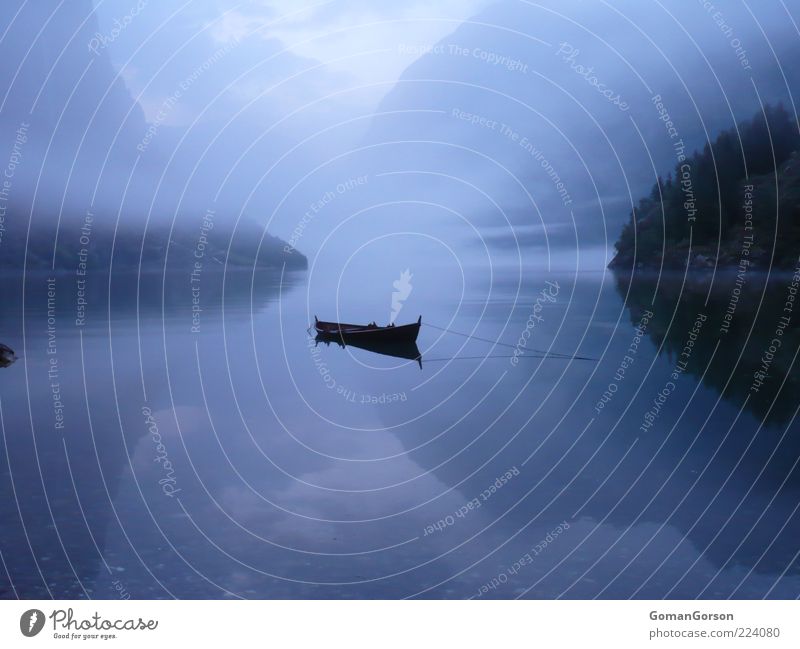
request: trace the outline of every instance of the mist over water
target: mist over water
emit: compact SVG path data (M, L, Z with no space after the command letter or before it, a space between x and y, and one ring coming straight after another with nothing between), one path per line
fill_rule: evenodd
M0 21L0 266L3 284L0 347L0 597L8 599L417 598L789 599L800 595L797 388L800 168L797 164L797 10L790 2L759 6L671 2L442 2L370 7L361 2L289 3L17 2ZM328 322L421 325L415 345L373 345L316 336L315 317Z
M47 311L31 307L25 319L28 389L7 371L2 375L5 447L15 485L26 485L25 499L7 499L5 517L21 516L49 584L41 583L33 558L15 561L10 573L17 592L37 596L113 598L118 578L132 597L512 597L677 596L792 596L798 576L783 571L793 555L795 488L790 477L796 453L786 428L793 423L794 407L785 400L765 418L762 401L723 398L705 363L716 345L700 335L690 363L650 428L639 429L673 373L686 330L661 338L676 302L641 303L637 296L655 287L643 282L629 308L611 274L533 275L519 285L515 274L497 273L489 300L483 289L446 299L413 292L401 314L414 307L439 327L456 320L464 331L513 346L523 339L522 353L423 327L418 343L423 364L316 342L303 333L308 322L306 274L274 273L226 279L229 287L253 285L253 292L232 290L202 314L199 334L192 335L190 300L161 306L156 278L148 278L141 308L107 318L107 305L98 294L85 329L59 328L56 352L48 355ZM599 357L602 362L542 358L538 353L556 345ZM5 528L4 548L24 558L27 544L23 529ZM507 574L539 542L567 523L546 553ZM559 288L554 300L541 301L540 320L530 319L536 301L518 299L547 289L546 281ZM135 277L115 289L117 299L135 303ZM59 430L52 397L53 366L65 428ZM186 277L167 277L166 290L180 296ZM378 281L365 286L390 298L389 286ZM645 567L629 562L637 552L652 557ZM20 313L4 327L22 334ZM694 311L687 305L677 317L690 322ZM69 560L51 534L56 526ZM70 310L57 310L57 322L67 321ZM503 573L503 583L479 592ZM653 314L642 328L640 309Z

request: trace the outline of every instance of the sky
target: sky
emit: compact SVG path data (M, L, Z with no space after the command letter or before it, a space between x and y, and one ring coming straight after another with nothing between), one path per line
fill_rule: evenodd
M800 18L794 5L782 2L635 0L449 0L382 3L363 0L303 1L95 0L15 2L0 29L0 52L9 63L0 74L8 91L0 107L4 144L13 145L15 129L27 113L41 120L31 129L27 160L39 154L44 164L29 163L17 176L18 198L23 184L55 220L81 217L87 206L100 204L132 226L185 218L194 223L213 204L228 225L247 217L287 241L300 229L298 249L313 256L325 248L340 256L404 224L484 262L486 256L551 264L556 259L573 268L576 256L602 268L632 207L676 163L671 138L652 100L658 95L689 152L756 113L763 102L782 102L794 112Z
M155 32L162 30L176 49L184 45L199 54L203 49L210 54L234 43L251 39L256 42L252 49L268 57L274 54L277 40L279 48L299 57L323 63L326 79L332 85L375 86L362 101L375 105L413 60L488 4L489 0L444 0L437 2L418 0L401 3L329 0L218 2L156 3L150 0L108 48L116 66L130 68L123 73L134 91L139 91L163 69L164 49L141 45ZM124 22L136 5L130 0L95 0L101 34L111 35L117 21ZM236 84L243 97L252 96L254 86L260 89L259 82L268 83L273 76L266 70ZM149 117L167 96L152 86L145 90L141 100ZM190 115L176 111L169 120L174 124L186 123Z

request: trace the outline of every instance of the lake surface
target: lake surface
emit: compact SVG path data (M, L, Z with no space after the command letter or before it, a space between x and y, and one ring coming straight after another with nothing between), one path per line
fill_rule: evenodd
M0 320L2 339L22 358L0 372L1 597L9 598L596 598L796 598L800 593L800 484L796 358L800 312L777 331L790 280L749 277L725 332L722 318L731 301L733 277L642 277L631 283L610 273L563 274L500 268L438 272L433 268L412 269L411 289L396 320L400 324L424 317L419 342L423 363L315 342L305 331L314 318L360 322L389 319L393 283L401 271L355 259L336 277L327 277L313 264L307 273L207 271L195 296L185 274L89 279L85 310L78 312L75 276L30 275L7 295ZM763 356L778 335L782 342L758 391L752 388ZM534 349L596 359L543 358ZM443 331L433 326L501 342L501 346Z

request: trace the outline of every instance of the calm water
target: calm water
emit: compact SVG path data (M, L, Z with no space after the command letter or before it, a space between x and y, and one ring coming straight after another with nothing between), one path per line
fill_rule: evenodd
M313 268L302 274L242 273L204 275L196 314L186 275L115 278L110 291L97 276L88 290L85 324L76 327L75 277L57 276L48 305L48 277L28 276L26 290L8 294L1 319L3 341L15 349L21 360L0 372L1 597L182 598L390 598L797 597L800 593L800 486L795 355L798 345L796 322L787 329L770 378L758 392L751 390L754 374L777 326L786 283L763 288L752 280L727 333L720 333L720 315L730 303L730 285L709 291L704 278L645 278L630 286L612 274L551 274L494 268L493 272L415 270L398 323L417 320L503 342L504 348L423 326L419 341L423 363L313 343L305 331L314 317L355 321L388 320L393 282L403 268L384 272L350 263L339 278L327 278ZM599 362L536 357L532 348L598 358ZM510 358L524 331L526 348L517 363Z

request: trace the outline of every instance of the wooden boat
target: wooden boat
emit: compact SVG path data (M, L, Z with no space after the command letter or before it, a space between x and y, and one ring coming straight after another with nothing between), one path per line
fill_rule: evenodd
M345 344L372 343L389 343L393 344L404 343L415 343L421 326L421 315L416 323L406 325L381 327L374 324L364 325L319 321L315 315L315 328L318 334L339 339Z
M15 353L13 349L4 344L0 343L0 368L4 368L9 366L15 362L18 358Z

